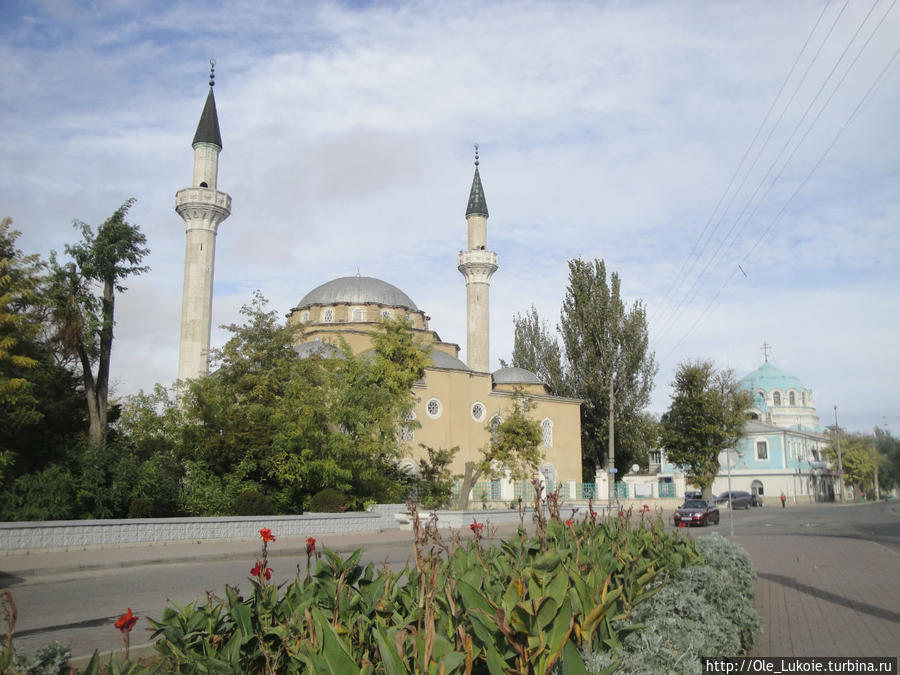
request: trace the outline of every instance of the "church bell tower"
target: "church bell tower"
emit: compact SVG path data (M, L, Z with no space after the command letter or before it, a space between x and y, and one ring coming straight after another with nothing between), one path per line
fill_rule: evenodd
M230 215L231 196L217 190L218 157L223 147L219 127L213 90L215 60L211 64L208 96L193 141L194 158L192 186L178 191L175 200L175 209L186 225L186 243L178 379L183 380L198 378L208 373L216 234L219 224Z
M479 172L478 146L475 145L475 170L466 213L468 232L468 250L460 251L458 257L458 269L465 279L467 296L467 346L466 353L467 365L475 372L489 372L490 354L489 326L490 322L489 299L490 280L493 274L498 268L498 257L497 253L486 250L486 226L489 215Z

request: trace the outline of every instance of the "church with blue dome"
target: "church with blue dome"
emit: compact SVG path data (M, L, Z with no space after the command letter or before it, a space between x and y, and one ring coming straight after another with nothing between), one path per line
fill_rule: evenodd
M736 445L737 461L731 470L731 490L749 492L759 496L763 503L777 504L782 493L792 502L808 503L818 501L834 501L836 474L822 453L828 442L816 410L813 391L794 375L771 363L766 355L765 363L740 379L740 386L753 395L743 435ZM667 462L663 451L660 478L670 478L676 483L684 483L681 468ZM712 485L712 493L719 494L729 490L727 466L722 466Z

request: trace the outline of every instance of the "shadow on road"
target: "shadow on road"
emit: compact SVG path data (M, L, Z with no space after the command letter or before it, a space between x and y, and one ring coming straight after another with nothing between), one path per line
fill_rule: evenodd
M758 577L796 590L803 593L883 619L896 623L900 623L900 613L848 598L798 581L794 578L781 575L766 573L758 573Z

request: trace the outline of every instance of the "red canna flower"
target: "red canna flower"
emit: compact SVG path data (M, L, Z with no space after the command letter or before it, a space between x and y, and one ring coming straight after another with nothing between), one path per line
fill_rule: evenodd
M272 535L270 528L261 528L259 532L264 542L274 542L276 539L276 537Z
M251 575L254 576L259 576L260 572L260 565L258 561L257 561L253 568L251 570Z
M569 519L568 518L565 522L566 526L570 528L573 526L573 520Z
M267 581L271 579L271 573L273 572L273 568L266 568L265 573L265 578Z
M316 551L316 539L312 537L306 538L306 549L308 555Z
M137 621L139 617L132 614L132 610L128 607L126 614L124 614L116 621L115 626L117 628L124 634L130 633Z

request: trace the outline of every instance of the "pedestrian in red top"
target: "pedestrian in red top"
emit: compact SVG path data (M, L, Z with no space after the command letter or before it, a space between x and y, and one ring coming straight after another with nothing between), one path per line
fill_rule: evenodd
M784 493L782 491L780 498L782 506L782 508L785 508L786 501L786 497Z

